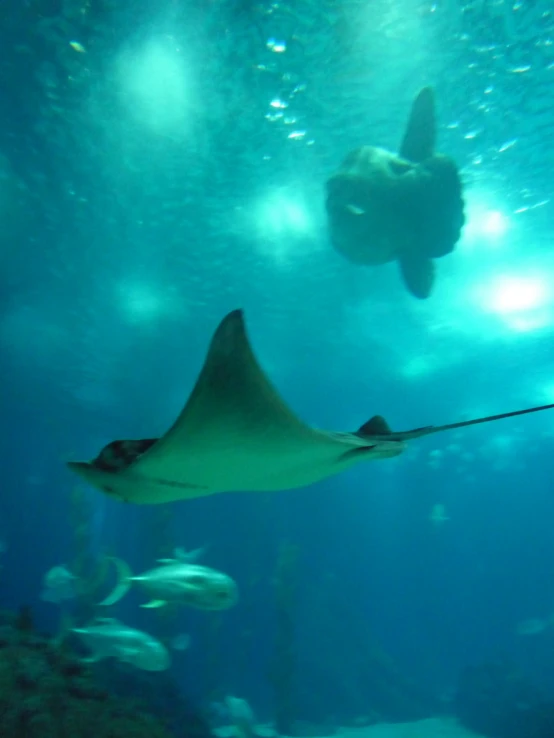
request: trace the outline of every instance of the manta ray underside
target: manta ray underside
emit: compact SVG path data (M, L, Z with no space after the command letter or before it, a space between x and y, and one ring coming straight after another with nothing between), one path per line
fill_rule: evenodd
M553 404L441 426L431 426L404 432L392 432L382 417L376 415L354 432L332 432L315 429L304 423L288 408L259 365L248 340L242 311L236 310L226 316L215 331L202 369L187 403L174 424L160 439L112 441L92 462L68 462L68 466L92 485L119 499L139 504L156 504L232 491L262 491L290 489L305 486L338 473L359 462L396 456L404 450L405 442L425 435L551 408Z

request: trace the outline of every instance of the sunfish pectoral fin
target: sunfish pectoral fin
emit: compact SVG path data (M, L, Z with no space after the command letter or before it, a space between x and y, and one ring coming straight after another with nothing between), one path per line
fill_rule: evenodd
M167 602L163 600L153 600L149 602L141 605L142 608L153 609L162 607L168 604L167 603Z
M401 254L398 259L401 273L404 283L412 295L420 299L427 299L431 293L434 281L435 273L435 267L431 259L417 253L409 253Z
M115 588L105 599L97 604L101 606L111 606L117 602L127 593L131 586L132 582L132 573L126 562L116 557L108 557L116 566L118 580Z
M425 87L419 93L413 102L408 122L399 152L402 157L413 162L420 162L432 156L435 147L436 129L434 95L431 87Z

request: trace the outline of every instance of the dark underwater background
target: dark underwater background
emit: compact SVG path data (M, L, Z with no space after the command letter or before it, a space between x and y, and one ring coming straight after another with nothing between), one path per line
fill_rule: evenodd
M554 402L554 273L552 179L553 164L554 10L547 1L414 0L249 2L245 0L4 0L0 25L0 460L1 608L31 607L35 629L55 636L65 611L79 622L87 609L72 601L60 607L40 599L43 576L60 563L87 577L105 554L117 554L138 574L177 547L208 547L201 562L232 575L241 591L237 607L218 614L182 608L167 614L139 608L142 598L134 591L109 612L126 623L157 635L191 634L191 648L174 654L169 677L199 711L231 694L247 699L262 722L285 708L290 731L320 734L358 722L410 720L456 711L456 695L464 669L493 663L523 675L548 701L554 699L554 625L532 635L518 634L518 623L554 615L554 412L549 411L413 441L401 457L359 466L308 488L274 493L225 494L156 507L121 504L82 484L64 465L68 459L92 459L110 440L159 436L172 424L193 386L214 328L229 310L243 308L254 352L289 405L306 421L323 429L354 430L377 412L396 430L451 422ZM329 245L324 208L325 181L354 147L370 143L396 151L413 96L426 84L436 88L439 148L457 161L464 183L467 223L456 252L437 262L438 281L431 299L418 302L403 289L395 264L366 269L342 260ZM431 519L435 505L443 505L448 519L439 525Z

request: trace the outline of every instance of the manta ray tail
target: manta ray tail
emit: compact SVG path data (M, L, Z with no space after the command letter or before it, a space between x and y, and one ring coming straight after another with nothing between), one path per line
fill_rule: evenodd
M132 582L132 573L126 562L116 557L109 557L116 567L118 581L113 591L105 599L98 603L99 606L111 606L117 602L127 593L131 586Z
M419 93L413 102L409 119L399 153L405 159L418 163L432 156L435 148L436 130L434 95L431 87L425 87Z
M554 408L554 403L541 406L537 406L520 410L503 413L495 415L487 416L465 421L438 426L428 426L407 431L384 434L383 440L391 439L389 440L408 441L417 438L450 430L457 429L480 424L492 422L503 419L542 411Z

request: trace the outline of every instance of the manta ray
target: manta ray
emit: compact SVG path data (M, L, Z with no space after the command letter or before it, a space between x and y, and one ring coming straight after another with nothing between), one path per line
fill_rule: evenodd
M451 158L435 152L436 126L433 89L426 87L415 98L398 155L379 147L363 146L349 153L337 173L327 181L326 207L331 242L337 252L353 263L374 266L397 260L406 287L414 297L425 299L431 294L435 275L434 259L444 256L453 251L465 220L461 183L455 163Z
M306 424L287 406L258 363L248 339L243 312L236 309L223 319L213 335L203 367L190 396L178 418L161 438L113 441L91 462L68 462L68 467L92 485L120 500L140 504L158 504L233 491L272 491L299 488L332 476L361 462L394 457L402 453L408 441L431 434L552 408L553 404L439 426L430 426L394 433L383 418L377 414L352 433L320 430Z

